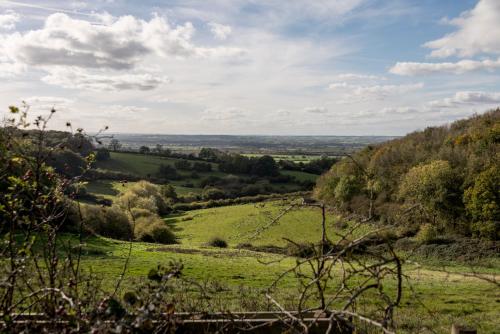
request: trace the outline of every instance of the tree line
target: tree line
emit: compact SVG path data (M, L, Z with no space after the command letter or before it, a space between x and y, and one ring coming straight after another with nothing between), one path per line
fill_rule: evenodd
M486 238L496 240L500 238L500 108L443 126L431 127L379 145L369 146L334 165L332 169L319 179L315 192L317 198L334 205L344 212L361 214L390 224L404 215L409 225L418 229L429 238L434 238L447 233Z

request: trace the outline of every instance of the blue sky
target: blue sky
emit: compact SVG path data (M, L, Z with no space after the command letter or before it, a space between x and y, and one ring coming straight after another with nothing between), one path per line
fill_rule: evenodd
M62 129L67 121L93 132L107 124L113 132L200 134L382 135L401 135L431 125L439 125L500 106L500 0L351 0L281 1L277 0L155 1L108 0L76 1L0 1L0 99L4 110L9 105L27 101L32 115L47 113L52 106L59 110L51 126Z

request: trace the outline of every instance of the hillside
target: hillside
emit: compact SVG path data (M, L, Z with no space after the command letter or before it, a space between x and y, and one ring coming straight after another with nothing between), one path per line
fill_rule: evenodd
M355 213L370 216L380 221L393 224L405 224L416 230L420 227L421 236L425 239L434 239L443 234L458 234L499 240L500 234L500 108L463 120L457 121L447 126L431 127L385 143L369 146L334 165L331 170L320 178L315 189L315 196L347 213Z
M158 183L169 183L173 185L179 195L187 195L191 193L195 195L200 195L205 187L210 186L222 189L227 193L226 197L232 197L242 195L252 195L270 193L285 193L310 189L319 175L293 170L281 170L283 180L276 180L263 177L252 177L252 175L224 172L220 171L219 164L207 161L200 163L210 164L211 168L206 171L194 170L194 168L179 168L179 163L187 163L192 165L199 162L180 158L122 152L110 152L109 159L97 161L95 167L102 171L100 178L89 183L88 191L97 195L110 195L117 192L112 190L114 182L106 179L106 172L115 172L131 176L135 179L146 179ZM160 174L160 166L168 166L174 175L169 175L167 179Z

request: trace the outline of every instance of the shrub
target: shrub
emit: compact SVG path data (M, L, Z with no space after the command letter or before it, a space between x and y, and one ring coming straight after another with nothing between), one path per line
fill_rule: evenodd
M246 196L254 196L263 193L264 191L261 186L253 184L249 184L249 185L244 186L241 191L241 195Z
M222 180L220 177L214 176L210 176L206 178L205 178L200 181L200 187L204 188L205 187L209 186L213 186L217 184Z
M424 224L420 227L419 231L416 236L416 240L421 243L424 244L431 243L437 239L439 234L437 230L433 225L429 224Z
M178 174L177 175L177 170L173 167L169 165L167 165L161 164L158 169L158 176L164 179L169 180L177 180L180 178Z
M223 190L216 188L210 187L208 187L204 189L202 195L202 199L207 200L214 200L221 199L225 197L225 193Z
M219 237L213 237L208 243L209 246L221 248L227 248L228 246L227 242L223 239Z
M112 238L121 239L129 239L133 233L129 219L126 213L117 206L112 206L103 208L106 223L103 227L102 234L108 236Z
M176 243L176 239L174 234L162 219L157 216L151 217L139 217L135 219L135 236L136 240L147 242L152 242L166 244L172 244Z
M172 185L168 184L164 185L162 185L160 191L162 196L166 198L171 198L169 199L177 200L178 198L178 196L175 189Z
M175 168L179 170L190 170L192 167L190 162L186 160L179 160L174 163Z
M131 187L118 198L117 202L123 209L127 210L130 208L138 208L145 209L158 214L166 214L171 211L169 205L165 201L158 186L146 181L140 181Z
M195 162L192 169L195 171L200 172L211 172L212 170L212 166L210 163L196 162Z
M57 173L61 174L65 176L72 177L80 175L83 171L86 165L86 161L78 154L68 149L60 149L52 152L47 161L47 163L55 169Z
M97 148L95 152L95 157L97 161L102 161L109 160L110 158L110 153L108 149L104 148Z
M131 215L135 218L133 219L137 219L141 217L148 217L148 218L156 216L156 214L147 209L139 208L136 207L131 209Z
M132 228L127 214L118 206L105 207L101 207L93 205L82 206L82 212L83 222L86 229L93 233L103 236L117 239L126 240L132 236Z

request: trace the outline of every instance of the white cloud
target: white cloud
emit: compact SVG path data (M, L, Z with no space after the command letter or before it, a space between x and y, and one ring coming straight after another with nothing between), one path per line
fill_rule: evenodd
M377 76L375 75L370 75L351 73L342 73L344 74L340 74L335 77L337 80L346 81L352 81L371 80L369 81L376 80L386 80L386 78Z
M20 19L20 15L13 11L9 10L8 10L1 14L0 15L0 29L5 30L12 30L15 28L16 24Z
M89 15L101 23L93 23L89 21L74 18L62 13L48 15L43 27L25 32L15 32L10 34L0 35L0 74L13 76L24 66L33 66L49 72L42 80L48 83L66 87L99 90L115 90L130 89L147 90L152 89L165 82L164 78L149 73L139 73L117 74L116 71L141 69L141 64L151 62L152 57L169 58L215 58L238 57L245 53L243 49L232 47L205 47L195 45L192 39L195 30L190 21L182 25L173 26L164 18L157 15L147 21L130 16L114 17L107 13L93 14ZM16 70L6 70L8 64L14 64Z
M16 61L35 66L50 66L54 65L75 66L85 68L105 68L122 70L133 68L148 55L155 54L163 57L216 56L226 56L236 54L242 50L233 50L229 53L227 48L216 48L198 47L193 44L191 40L194 30L193 25L188 22L183 25L172 27L163 17L155 16L149 21L140 20L132 16L119 17L116 21L109 25L98 25L84 20L74 19L63 13L57 13L49 16L46 20L43 28L29 31L25 33L15 33L5 38L5 44L3 52Z
M340 91L345 93L347 98L377 99L383 99L389 96L414 91L423 88L424 84L422 83L409 84L397 85L368 85L366 86L350 84L346 82L340 82L338 83L333 83L329 85L329 89L336 91Z
M73 99L69 99L64 97L48 96L30 96L21 100L27 103L32 111L41 112L50 112L50 110L54 108L57 111L68 111L75 102Z
M319 114L324 114L328 113L328 109L324 107L308 107L303 110L308 113Z
M41 78L45 83L61 86L66 88L81 89L85 89L98 91L129 90L151 90L168 81L168 79L160 77L147 73L141 73L119 74L111 75L104 73L93 73L76 68L66 67L49 68L49 74Z
M500 92L493 92L471 91L463 91L455 93L454 97L447 98L440 100L430 101L427 105L432 108L454 108L463 106L480 105L500 105Z
M430 63L408 62L397 62L389 71L394 74L411 76L412 75L423 75L437 73L442 73L461 74L472 71L485 70L492 71L500 68L500 58L496 60L485 59L481 61L469 60L463 60L456 62Z
M18 75L26 71L26 66L23 64L7 62L0 62L0 78L10 78Z
M211 22L207 25L209 25L212 33L213 33L214 37L220 40L224 40L228 38L228 36L232 33L232 29L230 26L221 24L215 22Z
M129 114L140 114L148 111L150 109L146 107L142 107L131 105L123 105L115 104L117 105L113 105L103 106L99 109L103 112L108 115L112 115L123 116Z
M203 113L202 120L209 121L226 121L238 119L245 117L246 113L238 108L219 108L215 109L206 109Z
M436 40L425 43L424 46L433 49L430 55L433 57L443 58L452 56L467 57L483 53L490 54L500 54L500 1L496 0L480 0L472 10L462 13L459 17L446 21L450 24L458 28L456 31Z

